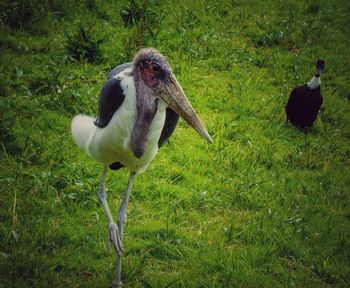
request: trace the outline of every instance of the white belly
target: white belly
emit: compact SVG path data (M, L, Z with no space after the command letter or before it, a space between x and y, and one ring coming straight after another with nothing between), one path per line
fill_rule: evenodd
M140 158L135 157L131 149L131 139L137 111L136 104L136 94L133 77L127 77L121 81L121 85L124 89L125 94L125 98L122 104L114 114L108 125L103 128L96 127L91 134L87 147L88 152L91 156L104 165L108 166L114 162L119 162L131 171L140 173L144 171L155 156L158 150L158 143L164 124L166 113L166 104L159 99L157 111L150 126L148 134L148 144L144 155Z

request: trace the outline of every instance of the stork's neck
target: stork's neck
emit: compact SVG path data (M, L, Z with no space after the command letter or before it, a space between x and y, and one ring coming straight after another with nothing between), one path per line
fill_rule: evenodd
M148 87L140 76L137 71L134 75L135 85L136 90L137 112L136 120L133 128L132 137L132 149L135 156L139 158L143 155L147 148L148 142L147 136L149 131L150 126L157 110L157 102L156 97L152 94L154 93L152 89Z
M311 89L315 89L319 87L320 87L321 83L320 77L321 75L322 70L320 69L316 69L315 75L312 78L308 83L307 81L307 86Z

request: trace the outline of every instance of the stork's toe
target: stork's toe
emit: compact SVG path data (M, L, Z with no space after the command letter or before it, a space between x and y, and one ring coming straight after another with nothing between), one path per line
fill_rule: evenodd
M122 286L122 282L120 281L115 281L112 286L112 288L121 288Z

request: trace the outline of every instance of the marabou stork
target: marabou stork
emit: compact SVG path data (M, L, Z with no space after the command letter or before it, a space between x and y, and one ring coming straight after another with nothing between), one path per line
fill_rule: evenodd
M321 73L325 65L325 60L319 59L316 63L316 70L315 74L311 80L304 85L294 88L291 93L285 108L287 118L286 122L290 121L294 126L306 132L310 129L317 117L319 111L322 104L323 100L320 89L321 82L320 79Z
M147 48L139 51L134 58L132 63L126 63L116 67L109 74L107 79L102 88L99 98L98 118L81 115L74 117L71 128L74 140L77 145L93 158L102 164L102 173L98 195L99 200L103 205L109 221L108 236L108 250L114 245L117 255L116 279L112 287L122 287L121 270L123 229L126 223L128 203L134 180L135 175L144 171L155 156L159 148L166 142L173 132L180 116L204 138L211 144L212 139L196 114L180 85L177 81L166 58L154 48ZM108 167L115 171L123 167L131 170L125 195L118 210L118 226L114 221L107 203L107 194L104 188L104 180Z

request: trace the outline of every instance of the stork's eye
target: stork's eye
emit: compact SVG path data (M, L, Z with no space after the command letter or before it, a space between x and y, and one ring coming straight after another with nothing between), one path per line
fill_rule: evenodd
M159 65L153 63L152 65L152 69L156 72L159 72L160 70L160 69Z

